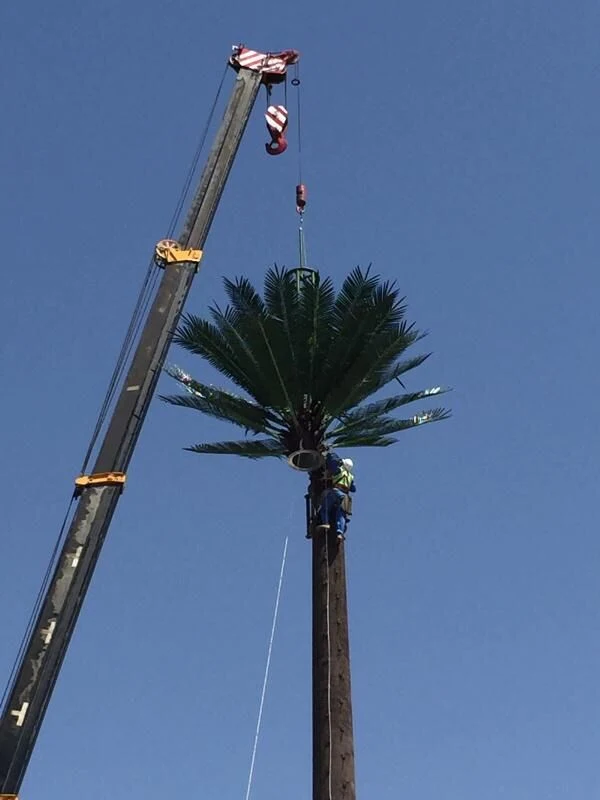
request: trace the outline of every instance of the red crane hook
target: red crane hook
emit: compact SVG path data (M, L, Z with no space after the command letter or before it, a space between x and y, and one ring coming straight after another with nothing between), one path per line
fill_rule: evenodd
M285 136L285 132L288 122L288 114L287 109L282 105L276 106L270 105L265 115L267 128L271 136L271 142L265 145L265 149L269 155L281 155L287 148L288 144Z
M288 147L288 143L284 136L280 135L277 139L273 139L272 142L265 144L265 149L269 155L279 155L283 153Z

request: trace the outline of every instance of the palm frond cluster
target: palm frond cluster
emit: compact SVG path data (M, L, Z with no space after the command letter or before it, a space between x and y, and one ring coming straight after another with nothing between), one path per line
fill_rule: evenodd
M189 352L200 356L240 390L240 395L200 382L173 366L167 370L187 391L183 394L162 398L168 403L193 409L243 428L247 437L241 440L195 445L187 449L201 453L231 454L253 458L270 456L283 457L300 448L311 449L370 446L382 447L395 443L397 432L447 418L450 412L443 408L432 408L402 419L391 414L405 405L448 391L439 387L395 395L371 402L365 402L390 383L401 382L401 378L424 362L430 353L407 357L405 352L425 336L405 320L406 307L396 285L359 268L352 270L337 293L331 280L318 275L299 290L294 271L275 267L267 271L262 298L246 277L223 281L229 302L224 309L215 304L209 309L210 320L186 314L174 340Z

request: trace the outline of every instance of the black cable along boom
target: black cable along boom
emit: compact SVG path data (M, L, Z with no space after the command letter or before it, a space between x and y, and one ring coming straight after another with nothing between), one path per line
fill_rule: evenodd
M0 800L17 796L72 634L125 480L125 476L172 338L201 257L201 253L261 84L283 81L287 65L296 62L298 55L295 51L264 55L239 46L229 62L238 73L233 90L192 202L178 242L162 241L157 247L164 273L146 320L91 474L77 479L77 504L53 573L7 693L0 719Z

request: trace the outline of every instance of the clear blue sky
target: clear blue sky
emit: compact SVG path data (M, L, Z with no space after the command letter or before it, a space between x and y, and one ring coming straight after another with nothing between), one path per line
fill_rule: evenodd
M307 225L310 262L339 282L352 266L372 261L383 277L397 279L434 355L408 386L453 385L453 420L403 435L395 449L354 452L358 490L348 548L358 796L383 800L587 800L599 796L600 548L598 533L598 369L599 131L597 47L600 13L596 3L499 0L413 3L301 2L212 3L105 0L101 3L23 1L0 10L3 123L0 127L0 239L3 243L3 290L0 296L2 403L0 676L9 670L67 503L154 242L163 235L232 44L241 41L260 49L298 48L302 59L305 177L311 197ZM243 798L283 541L292 537L252 798L305 800L311 787L309 549L303 537L303 478L280 463L257 464L183 453L186 443L230 436L226 427L155 401L23 788L24 800L143 800L161 797ZM266 157L262 104L256 109L207 246L206 257L187 308L197 313L222 296L221 277L245 273L259 284L267 264L295 261L295 141L281 160ZM192 360L172 350L171 359L202 373Z

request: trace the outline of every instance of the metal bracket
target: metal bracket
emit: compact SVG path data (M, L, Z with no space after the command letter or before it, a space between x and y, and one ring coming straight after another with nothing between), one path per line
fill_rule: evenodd
M291 49L275 53L264 53L252 50L242 44L232 47L232 55L229 60L229 64L237 71L245 69L261 73L263 82L267 85L284 82L286 75L287 67L298 62L300 55L297 51Z
M123 488L126 481L126 474L122 472L105 472L88 475L80 475L75 480L76 494L79 494L85 488L93 486L119 485ZM3 800L2 796L0 794L0 800Z
M182 249L178 241L165 239L158 242L155 248L154 262L158 267L163 268L170 264L184 263L189 262L196 263L196 271L198 270L198 266L203 254L201 249Z

